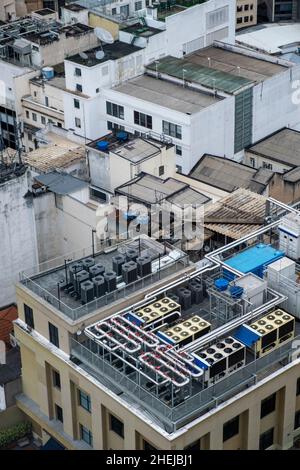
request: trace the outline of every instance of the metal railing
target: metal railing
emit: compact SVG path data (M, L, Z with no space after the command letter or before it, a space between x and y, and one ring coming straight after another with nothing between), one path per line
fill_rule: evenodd
M140 386L138 382L131 379L111 365L100 356L96 354L90 349L72 338L71 341L71 355L82 363L80 366L87 370L101 381L104 379L110 381L114 387L116 387L131 397L134 401L139 403L142 407L157 418L169 432L172 432L194 419L213 409L230 398L234 397L238 393L257 383L263 378L267 376L269 367L274 373L274 366L277 365L277 369L282 368L293 360L292 354L293 350L293 341L291 341L271 352L265 356L251 362L226 378L186 399L183 403L172 408L157 397ZM293 340L300 340L300 335Z

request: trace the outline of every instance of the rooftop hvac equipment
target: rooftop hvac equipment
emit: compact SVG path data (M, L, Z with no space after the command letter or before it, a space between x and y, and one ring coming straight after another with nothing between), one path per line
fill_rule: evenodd
M75 274L78 273L83 270L83 266L82 262L74 262L69 268L70 280L73 284L74 286L75 282Z
M232 285L234 286L230 286L229 290L231 297L236 299L241 298L244 291L243 287L236 285Z
M269 245L264 244L260 243L245 250L237 254L225 261L225 265L233 268L245 274L250 272L262 278L263 278L264 273L267 265L283 257L285 253L276 249ZM225 269L224 272L228 278L232 279L236 276L231 272Z
M95 265L95 261L94 258L90 257L86 258L82 260L83 268L84 269L88 271L89 271L91 267Z
M192 304L192 294L190 290L185 288L186 289L178 290L179 300L183 310L186 310L190 308Z
M242 325L235 334L235 337L246 345L253 348L257 357L261 357L294 338L295 330L295 318L291 315L280 309L270 312L266 315L253 323L249 325L245 324Z
M137 263L136 263L133 261L128 261L122 265L122 273L123 281L127 284L129 284L137 280Z
M219 278L215 280L214 284L216 289L220 291L224 291L228 288L229 282L227 279L223 278Z
M115 271L117 275L118 276L122 275L122 266L125 262L125 258L124 255L120 254L113 256L112 261L113 271Z
M76 292L80 294L81 292L81 283L88 280L89 278L89 274L87 271L83 270L81 271L75 275L74 285Z
M189 288L191 292L191 296L192 304L200 304L203 300L203 289L201 284L197 282L193 282L195 283L189 283Z
M137 258L136 261L137 264L138 274L140 277L144 277L152 273L152 268L151 257L147 255L145 255Z
M81 299L83 303L87 303L92 301L94 298L94 284L92 281L88 280L81 283Z
M211 324L197 315L188 318L181 322L176 324L170 328L160 330L156 333L165 343L173 345L178 345L182 346L191 342L203 336L209 332L211 327Z
M278 227L279 231L279 247L288 257L293 259L298 260L300 256L300 216L295 213L291 213L286 216L282 218Z
M164 297L163 299L154 302L140 309L135 312L131 313L131 317L133 321L137 320L137 323L146 325L150 324L159 319L163 319L165 316L170 314L174 312L180 312L180 305L168 297Z
M106 292L106 289L104 277L101 275L97 275L99 276L96 276L92 279L94 286L95 297L100 298L98 297L102 297Z
M136 261L139 255L139 254L138 250L131 248L127 248L126 253L126 261Z
M247 300L246 307L247 309L251 309L259 307L264 304L264 297L266 293L267 287L267 282L263 280L257 276L251 273L249 273L237 279L233 282L235 286L243 288L242 298Z
M101 264L99 263L100 264L96 264L89 269L91 279L99 275L103 275L105 271L105 267Z
M171 294L168 294L170 299L176 303L179 304L179 296L174 293L169 293Z
M109 271L105 273L104 272L105 287L107 292L112 292L116 290L116 273L113 271Z
M290 279L291 280L295 280L296 276L296 262L286 257L284 257L272 263L268 267L268 273L267 277L271 287L276 285L282 278Z
M238 368L244 366L246 361L246 348L243 343L230 336L224 339L219 340L215 343L206 348L202 349L193 353L195 365L204 369L204 383L206 387L218 381L234 372Z
M109 142L107 141L100 141L96 143L96 148L101 151L107 151L107 150L109 146Z
M116 136L119 141L123 142L128 140L128 133L124 131L119 131L121 132L117 132Z

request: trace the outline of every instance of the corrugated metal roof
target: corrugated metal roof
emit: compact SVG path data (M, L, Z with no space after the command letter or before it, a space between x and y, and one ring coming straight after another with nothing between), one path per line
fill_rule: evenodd
M85 188L89 185L86 182L72 176L73 175L59 173L54 171L46 174L35 176L35 180L36 180L43 185L45 185L50 191L60 195L65 195L70 194Z
M286 128L279 131L257 143L250 147L247 151L254 153L293 167L299 166L300 160L300 132L295 130Z

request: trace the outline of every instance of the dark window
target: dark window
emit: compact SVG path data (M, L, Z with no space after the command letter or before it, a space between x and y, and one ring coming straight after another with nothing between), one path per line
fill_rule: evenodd
M75 126L79 128L81 128L81 122L80 118L76 117L75 118Z
M36 113L32 113L32 117L33 121L37 121L37 117Z
M182 156L182 147L178 145L176 145L175 148L176 155Z
M56 388L61 389L61 385L60 376L59 372L58 372L55 370L53 370L53 384Z
M82 85L80 84L76 84L76 89L78 92L82 92Z
M242 23L243 19L244 18L240 17L238 18L237 19L237 24L238 24Z
M61 407L59 405L55 404L55 409L56 419L61 422L63 423L63 411Z
M297 381L296 390L296 394L297 396L300 395L300 378L298 378Z
M182 139L182 127L178 125L166 121L162 121L162 129L163 133L172 137L174 137L178 139Z
M81 69L79 68L75 68L75 76L81 76Z
M124 107L110 102L106 102L106 106L107 114L111 115L120 119L124 119Z
M57 127L62 128L62 124L59 122L57 122Z
M90 412L91 412L91 400L89 395L84 392L80 390L78 390L78 393L79 405L85 409L86 410Z
M276 393L275 393L261 401L261 418L263 418L274 411L276 407Z
M238 416L227 422L223 425L223 442L231 438L239 433L239 416Z
M125 127L117 124L110 121L107 121L107 126L108 130L114 131L125 130Z
M26 118L29 118L29 112L30 111L26 110Z
M82 440L88 444L92 447L93 445L93 437L91 431L84 426L80 424L80 434L81 440Z
M45 98L45 106L49 107L49 99L46 95Z
M96 88L96 93L99 93L100 89L101 88Z
M117 418L113 415L110 415L110 429L123 438L124 438L124 424Z
M154 451L158 449L156 448L148 442L145 440L143 440L143 450L152 451Z
M33 312L32 308L25 304L24 305L24 309L25 323L30 327L34 329L34 321Z
M198 441L195 441L184 448L184 450L188 450L191 451L196 450L200 450L200 439L196 440Z
M164 174L164 166L162 165L163 166L159 166L159 176L165 175Z
M41 116L41 123L45 125L46 123L46 118L43 116Z
M274 439L274 428L271 428L271 429L267 431L260 435L259 446L259 450L264 450L273 445Z
M59 347L59 343L58 328L49 322L49 341L57 347Z
M80 109L80 101L78 99L74 99L74 107L78 109Z
M298 410L295 414L294 429L296 429L300 427L300 410Z
M150 128L148 129L152 129L152 116L142 113L135 111L134 112L134 123L143 127Z

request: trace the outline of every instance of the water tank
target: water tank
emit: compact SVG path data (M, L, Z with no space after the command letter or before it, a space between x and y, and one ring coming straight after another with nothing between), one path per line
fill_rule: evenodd
M113 271L115 271L117 275L118 276L122 275L122 266L125 262L125 256L121 254L117 254L119 255L115 255L112 259L112 263Z
M108 141L100 141L96 143L96 146L98 150L105 151L108 149L109 143Z
M123 281L127 284L129 284L137 280L137 263L136 263L133 261L128 261L127 263L123 264L122 269L122 273Z
M229 289L231 297L236 298L240 298L242 295L244 291L244 289L242 287L238 286L231 286Z
M83 270L76 274L75 277L74 286L76 291L79 293L81 292L81 283L85 281L89 280L89 274L87 271Z
M98 263L100 264L96 264L89 269L90 277L91 279L95 277L96 276L101 275L105 272L105 268L102 264Z
M214 284L217 290L221 291L225 291L228 287L229 283L229 281L224 278L219 278L215 280Z
M116 278L117 276L115 272L113 271L109 271L105 273L104 272L104 276L106 292L112 292L116 290Z
M95 261L94 258L90 257L89 257L82 260L83 268L88 271L89 271L91 267L95 265Z
M94 298L94 283L89 280L82 282L80 286L81 288L81 299L83 303L87 303L92 301Z
M92 279L94 286L94 293L97 298L101 297L105 294L106 290L104 277L102 275L98 275Z
M124 131L119 131L121 132L117 132L116 136L119 141L127 141L128 139L128 133Z
M129 248L126 251L126 261L136 261L139 255L139 253L137 249Z
M141 277L147 276L147 275L151 274L152 270L152 268L151 257L147 255L143 255L145 256L141 256L136 259L138 274Z
M42 75L45 80L49 80L53 78L54 76L54 68L52 67L43 67L42 70Z

